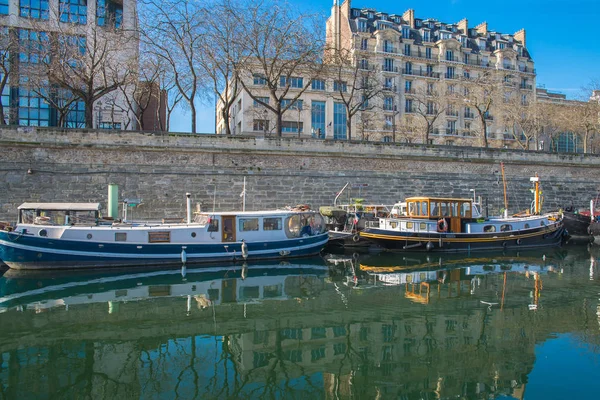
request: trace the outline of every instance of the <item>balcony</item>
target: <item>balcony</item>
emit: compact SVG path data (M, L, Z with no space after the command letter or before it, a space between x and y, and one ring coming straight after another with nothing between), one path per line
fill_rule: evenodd
M441 74L436 72L430 71L415 70L411 69L410 70L402 69L402 74L407 75L425 77L429 77L437 79L439 79L439 78Z
M394 85L384 85L383 88L384 91L397 92L397 87Z
M384 104L384 108L383 106L384 111L389 112L391 112L396 111L396 107L392 104Z
M382 71L385 72L398 72L398 67L392 66L383 65L382 67Z
M491 115L488 114L484 115L484 119L486 120L493 121L494 119L495 118Z
M472 119L474 118L474 114L472 113L464 113L464 118L467 119Z
M515 67L511 65L504 65L503 68L509 70L515 70Z
M446 116L454 117L458 117L459 114L458 111L448 110L446 110Z
M457 136L458 135L458 131L456 129L446 128L445 133L447 135L453 136Z
M519 71L522 72L535 74L536 72L536 70L532 68L530 68L526 66L525 67L519 66Z
M454 74L449 73L445 73L444 75L446 79L458 79L458 76Z
M409 94L416 94L416 90L413 88L405 88L404 91L404 93Z
M534 87L530 84L521 84L520 87L521 89L532 90L533 88Z
M451 56L453 57L447 56L441 61L456 62L460 62L462 61L458 58L460 57Z
M396 52L394 48L390 46L386 47L383 48L383 53L391 53L395 54Z
M414 107L405 107L405 113L413 113L415 112Z

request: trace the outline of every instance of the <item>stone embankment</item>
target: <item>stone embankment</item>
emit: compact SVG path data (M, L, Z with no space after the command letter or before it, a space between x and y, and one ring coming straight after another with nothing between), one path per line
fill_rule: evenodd
M246 177L246 210L266 209L306 203L315 207L332 204L337 192L348 182L359 186L345 192L339 199L344 203L350 197L364 198L367 202L392 204L408 196L429 195L460 197L480 196L487 199L493 213L503 207L503 187L500 163L504 162L510 212L528 209L532 200L530 177L539 174L544 192L546 210L572 204L577 207L587 207L598 191L599 155L553 154L533 151L369 142L325 141L307 138L283 138L199 135L3 127L0 132L0 220L15 221L17 206L24 201L101 202L106 208L108 183L119 184L119 198L142 198L144 203L134 211L134 219L185 216L185 192L192 193L194 202L200 204L203 210L239 210L242 206L241 194Z

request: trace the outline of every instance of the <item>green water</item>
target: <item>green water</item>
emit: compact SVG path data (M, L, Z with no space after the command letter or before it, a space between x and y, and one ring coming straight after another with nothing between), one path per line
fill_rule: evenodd
M322 399L488 399L498 398L537 399L598 398L600 383L600 269L597 264L598 248L566 247L558 250L516 255L474 255L470 257L364 256L337 256L334 260L310 259L278 264L241 265L204 269L165 269L78 273L72 272L23 274L8 270L0 279L0 399L247 399L265 398Z

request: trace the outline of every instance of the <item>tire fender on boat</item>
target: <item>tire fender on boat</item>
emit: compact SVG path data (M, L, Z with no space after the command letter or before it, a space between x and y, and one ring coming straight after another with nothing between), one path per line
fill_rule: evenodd
M357 234L355 234L352 238L353 242L358 242L360 239L359 235Z
M522 243L521 239L520 238L516 240L516 244L519 245Z

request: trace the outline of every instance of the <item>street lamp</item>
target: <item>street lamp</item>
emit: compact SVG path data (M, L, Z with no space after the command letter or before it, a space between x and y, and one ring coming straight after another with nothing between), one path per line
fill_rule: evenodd
M267 134L267 119L268 111L269 110L265 109L263 111L263 128L264 136L268 135Z

